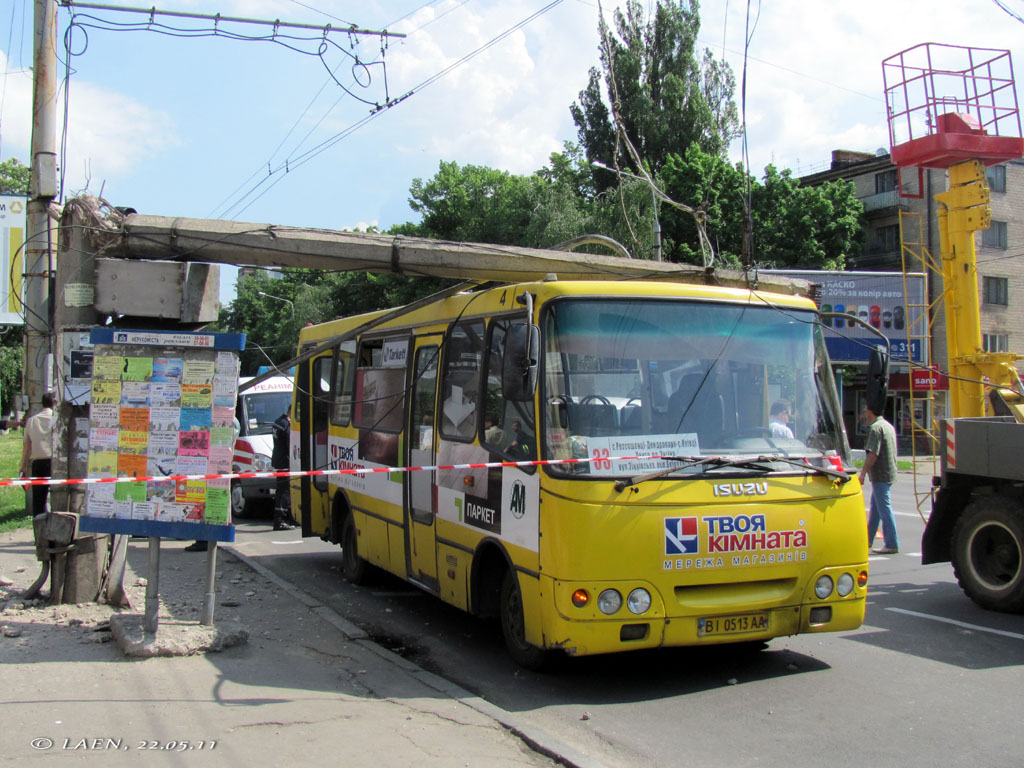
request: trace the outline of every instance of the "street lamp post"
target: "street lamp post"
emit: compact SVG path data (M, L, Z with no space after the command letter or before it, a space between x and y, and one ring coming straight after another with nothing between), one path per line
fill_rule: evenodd
M658 200L654 186L649 179L644 178L629 172L611 168L604 164L598 161L591 161L591 165L595 166L614 173L627 176L643 182L649 186L652 196L653 220L652 228L654 244L654 261L661 262L661 229L658 216Z
M255 292L259 295L270 298L280 301L288 303L290 307L290 311L293 317L294 315L294 304L291 300L281 297L270 294L265 292L261 290L258 290Z

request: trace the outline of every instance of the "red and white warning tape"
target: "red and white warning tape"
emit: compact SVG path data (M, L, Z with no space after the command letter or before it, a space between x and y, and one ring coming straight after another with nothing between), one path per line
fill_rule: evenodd
M377 473L474 469L482 468L519 467L588 463L594 461L604 462L634 460L661 460L667 457L659 456L635 456L541 460L507 461L421 466L335 469L300 471L243 472L234 473L128 477L109 477L68 479L39 477L12 479L0 479L0 487L16 487L46 485L55 486L66 485L139 482L171 482L195 480L236 479L263 479L267 478L342 475L363 475Z

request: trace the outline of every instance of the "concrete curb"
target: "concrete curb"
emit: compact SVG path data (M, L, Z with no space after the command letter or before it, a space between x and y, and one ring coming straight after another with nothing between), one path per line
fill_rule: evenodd
M338 614L332 609L230 545L220 545L221 549L294 597L318 616L333 626L346 638L411 676L424 685L458 702L495 721L537 753L561 763L569 768L608 768L605 764L584 754L550 733L483 699L447 680L384 648L371 640L367 633Z

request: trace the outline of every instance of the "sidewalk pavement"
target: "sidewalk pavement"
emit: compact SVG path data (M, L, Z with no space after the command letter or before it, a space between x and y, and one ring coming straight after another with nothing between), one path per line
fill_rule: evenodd
M225 641L223 651L143 658L126 654L134 647L131 635L144 613L148 539L130 539L125 585L133 607L119 611L103 604L53 605L16 598L40 573L29 528L0 534L0 660L2 671L0 751L6 761L33 757L35 765L68 764L68 752L104 751L105 765L174 764L277 766L287 761L381 768L415 765L419 768L487 765L497 767L599 765L551 736L515 722L515 717L372 643L357 627L245 556L222 547L217 554L216 642ZM183 552L186 542L168 540L161 546L159 644L185 654L194 645L205 594L206 556ZM132 753L162 751L160 758ZM192 760L181 754L203 752Z

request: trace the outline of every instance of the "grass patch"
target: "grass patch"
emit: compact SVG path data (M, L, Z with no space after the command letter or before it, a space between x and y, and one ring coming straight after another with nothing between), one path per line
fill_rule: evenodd
M911 461L907 461L897 460L897 469L900 471L912 471L915 467L915 463ZM854 459L853 463L858 469L864 466L864 460L858 459Z
M2 487L0 491L0 531L31 527L32 521L26 510L26 489L21 487ZM19 430L12 430L0 437L0 478L6 479L17 478L23 447L23 432Z

